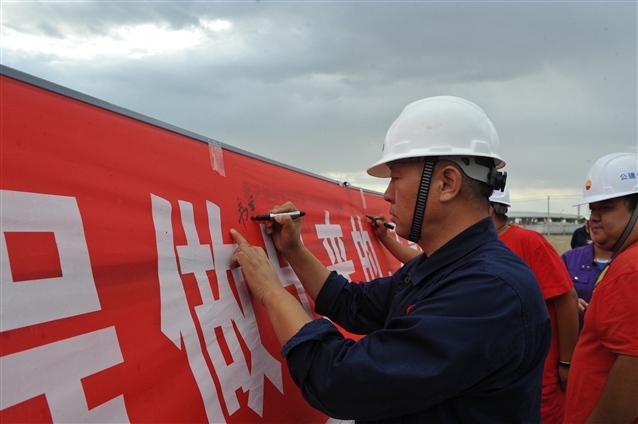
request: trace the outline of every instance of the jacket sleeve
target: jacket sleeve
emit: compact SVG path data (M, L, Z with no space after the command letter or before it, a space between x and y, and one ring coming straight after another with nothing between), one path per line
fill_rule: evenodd
M508 384L509 379L516 378L516 370L524 359L528 335L521 324L524 319L520 299L516 292L493 275L473 275L459 275L456 281L448 281L444 287L440 287L436 296L421 299L405 314L391 318L385 326L356 341L345 339L329 320L319 319L307 324L284 346L282 353L286 358L292 378L301 389L304 397L312 406L335 418L354 419L380 419L406 415L420 411L465 391L490 389L497 390Z

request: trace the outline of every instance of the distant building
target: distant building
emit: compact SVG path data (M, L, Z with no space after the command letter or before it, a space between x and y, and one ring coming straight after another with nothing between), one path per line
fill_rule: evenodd
M520 212L510 210L508 213L508 223L518 225L522 227L534 230L545 235L570 235L579 227L583 225L583 217L575 214L555 213L533 212Z

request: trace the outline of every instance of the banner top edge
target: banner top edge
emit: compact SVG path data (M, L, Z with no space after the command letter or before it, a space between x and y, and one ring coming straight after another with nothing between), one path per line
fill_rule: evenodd
M120 115L205 143L209 145L213 144L229 151L259 160L297 172L336 184L342 187L359 191L361 190L373 194L382 194L376 191L356 186L301 169L297 167L277 161L213 139L191 131L117 105L33 75L2 64L0 64L0 75L76 100Z

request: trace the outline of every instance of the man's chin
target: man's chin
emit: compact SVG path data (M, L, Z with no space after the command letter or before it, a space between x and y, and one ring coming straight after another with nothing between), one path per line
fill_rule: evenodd
M605 240L600 237L596 238L597 237L592 236L592 242L599 248L603 250L609 250L613 247L614 243L611 243L608 238Z
M405 231L397 225L395 223L395 228L394 230L397 235L407 240L408 240L409 235L409 231Z

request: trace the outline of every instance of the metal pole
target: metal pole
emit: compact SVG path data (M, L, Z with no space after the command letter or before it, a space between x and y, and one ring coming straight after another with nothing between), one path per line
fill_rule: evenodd
M547 199L547 235L550 235L550 197L548 194Z

